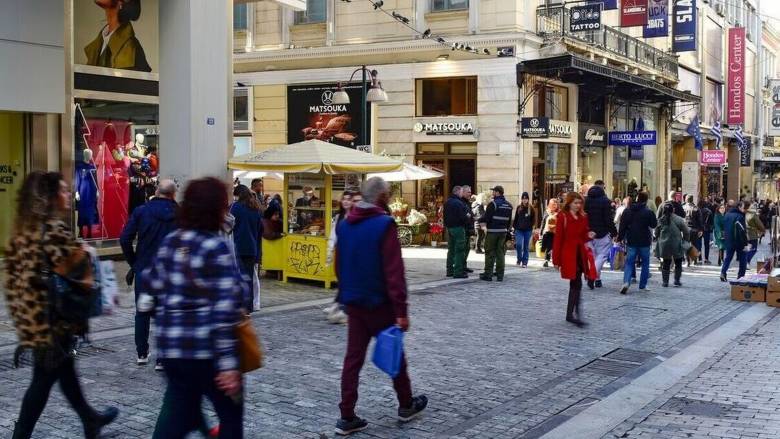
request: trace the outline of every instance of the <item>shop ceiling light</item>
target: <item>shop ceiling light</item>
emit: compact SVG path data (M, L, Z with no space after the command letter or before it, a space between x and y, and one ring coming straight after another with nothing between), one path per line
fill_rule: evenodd
M338 83L337 88L332 97L332 103L339 105L348 104L350 103L350 99L347 93L343 88L341 83Z

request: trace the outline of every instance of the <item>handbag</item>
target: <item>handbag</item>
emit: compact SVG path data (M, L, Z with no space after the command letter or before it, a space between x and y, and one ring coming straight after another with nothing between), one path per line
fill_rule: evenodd
M594 281L598 279L598 273L596 269L595 263L595 259L593 251L590 246L585 245L584 248L584 260L585 264L584 271L585 276L588 281Z
M237 341L237 348L239 359L239 368L242 373L247 373L258 369L263 366L264 355L256 332L249 317L243 317L235 329Z
M399 327L394 325L384 330L377 336L374 351L372 357L372 361L378 368L386 373L392 378L396 378L400 372L401 365L401 361L403 354L403 339L404 333Z
M613 271L617 271L621 270L625 267L626 255L625 249L619 244L614 244L612 250L612 256L611 267Z
M94 290L86 290L82 286L55 272L47 254L43 248L47 227L44 223L41 239L42 246L41 254L44 264L41 275L42 279L46 286L48 294L50 318L54 320L76 323L86 322L96 311L96 301L101 300Z

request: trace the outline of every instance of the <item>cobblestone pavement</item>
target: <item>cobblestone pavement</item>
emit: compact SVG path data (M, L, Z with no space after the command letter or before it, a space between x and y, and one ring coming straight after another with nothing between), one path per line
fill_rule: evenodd
M412 329L405 340L414 390L429 396L431 403L423 417L403 426L395 420L395 401L390 381L370 363L364 367L358 413L370 421L370 428L356 437L399 438L536 438L553 428L579 408L597 401L658 362L658 354L684 349L686 345L751 306L729 300L727 288L717 279L717 268L709 266L688 268L683 278L684 288L660 288L660 273L654 268L649 291L641 292L633 288L627 296L618 295L622 274L604 271L604 288L583 293L584 318L591 324L582 330L564 322L567 285L553 269L542 269L536 259L528 270L510 266L504 283L472 281L420 288L410 297ZM246 376L246 438L331 438L338 411L340 367L345 346L345 327L326 324L318 307L308 306L260 314L253 319L267 351L267 367ZM729 436L727 427L719 437L778 437L777 431L751 433L780 419L772 400L780 389L770 381L780 352L776 344L780 323L773 319L750 335L744 335L707 362L647 414L637 413L612 432L609 437L691 437L706 434L719 419L673 411L690 400L717 401L724 424L739 433ZM164 379L149 367L135 367L132 335L96 340L77 363L89 400L96 405L118 405L122 411L119 419L103 433L106 438L148 438L152 431L161 402ZM30 368L9 369L6 355L0 357L0 437L8 436L30 377ZM56 390L36 429L35 438L80 438L78 420ZM443 278L443 250L420 250L406 262L413 284ZM309 286L289 284L290 291L308 294ZM332 292L319 292L317 297L329 298ZM5 340L14 338L1 328Z

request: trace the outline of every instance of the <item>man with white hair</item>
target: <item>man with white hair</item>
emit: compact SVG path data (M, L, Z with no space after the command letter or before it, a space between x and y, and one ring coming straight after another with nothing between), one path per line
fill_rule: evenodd
M154 197L148 202L136 208L132 213L120 236L120 242L124 256L131 268L131 275L127 278L132 281L132 272L135 276L135 298L136 302L135 327L135 341L137 353L137 365L142 366L148 364L151 311L142 312L138 310L138 300L141 293L140 288L141 283L139 277L144 270L151 265L152 261L165 237L176 228L176 216L177 204L175 200L177 189L175 182L171 180L161 180L159 184ZM155 370L162 371L162 366L158 360ZM137 238L137 243L134 249L133 245Z
M341 378L341 401L339 405L341 416L336 425L336 434L347 435L366 429L369 423L355 415L355 409L358 397L359 377L371 339L386 329L395 325L405 332L409 327L406 279L395 220L387 214L387 204L390 198L390 186L382 179L376 176L366 181L361 188L363 200L353 206L346 219L337 226L338 239L336 257L339 290L337 301L346 307L345 311L348 317L348 331L347 346ZM405 356L402 355L399 373L392 380L399 404L398 417L402 422L410 421L427 407L427 398L423 395L413 397Z

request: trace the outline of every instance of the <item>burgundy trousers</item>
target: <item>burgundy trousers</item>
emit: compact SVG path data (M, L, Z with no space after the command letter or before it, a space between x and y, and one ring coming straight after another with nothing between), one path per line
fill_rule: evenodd
M387 328L395 324L396 319L391 305L383 305L378 308L369 310L351 306L346 306L346 312L348 316L348 339L341 380L342 401L339 405L342 419L349 419L355 416L355 408L358 398L359 377L371 339ZM392 381L400 406L406 408L411 406L412 398L411 383L407 371L405 355L401 361L400 374Z

